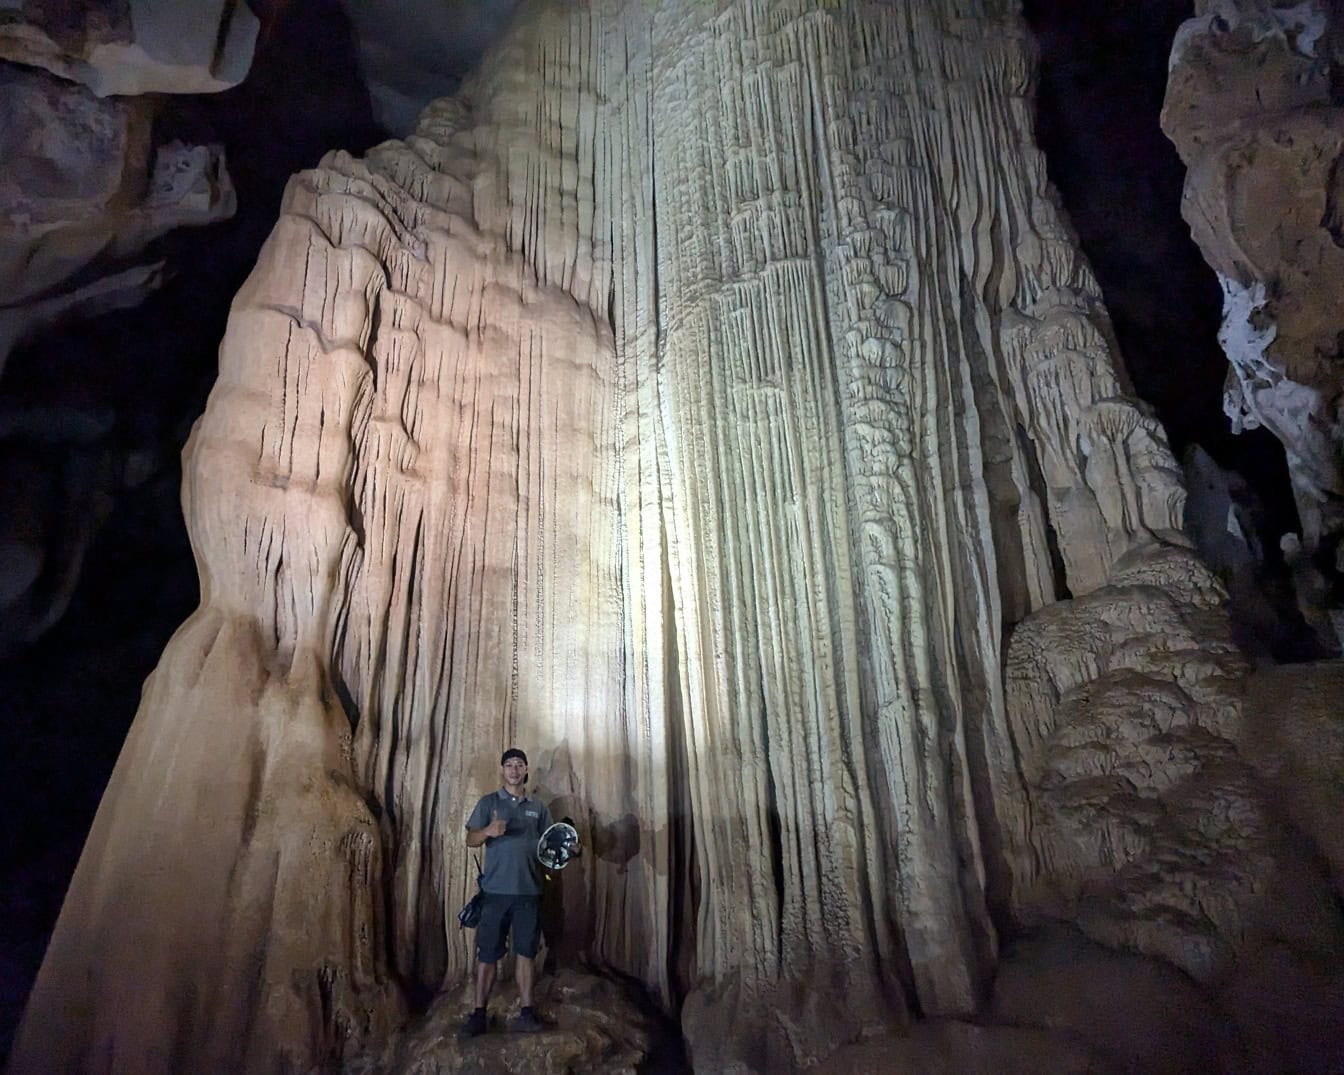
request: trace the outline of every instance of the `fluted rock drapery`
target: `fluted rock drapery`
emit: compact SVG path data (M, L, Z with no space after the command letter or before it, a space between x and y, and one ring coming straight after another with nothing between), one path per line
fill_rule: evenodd
M1096 287L1061 225L1030 137L1028 44L1013 4L951 0L914 5L692 0L658 5L532 3L460 97L430 107L414 136L359 159L338 152L291 182L280 221L233 309L214 394L188 448L186 510L202 573L203 605L165 651L85 851L15 1053L19 1069L109 1056L115 1070L305 1066L381 1033L400 1015L398 983L456 981L470 966L466 938L444 922L475 881L460 840L469 802L492 785L501 745L527 746L537 792L575 814L594 852L564 874L562 950L578 950L684 1003L697 1065L804 1063L916 1002L926 1014L971 1013L996 955L988 907L1013 886L998 811L1017 751L1003 691L1004 628L1064 596L1097 591L1117 566L1179 531L1182 492L1159 428L1127 398Z

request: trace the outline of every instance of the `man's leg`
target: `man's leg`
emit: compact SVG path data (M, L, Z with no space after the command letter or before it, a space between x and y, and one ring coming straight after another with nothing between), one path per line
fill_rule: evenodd
M475 1007L480 1008L486 1008L495 981L497 964L478 960L477 966L475 996Z
M534 958L520 955L516 957L516 967L515 971L522 1008L528 1008L532 1007L533 989L535 975Z
M532 1009L535 977L535 962L540 940L539 915L539 897L519 896L515 904L513 915L513 934L516 959L516 976L521 1004L520 1014L510 1023L510 1029L526 1032L533 1032L543 1029L543 1025Z
M508 928L510 898L487 894L482 907L482 913L476 932L477 966L475 986L475 1008L462 1027L462 1032L469 1038L485 1033L488 1028L486 1007L495 981L497 963L503 954L505 932Z

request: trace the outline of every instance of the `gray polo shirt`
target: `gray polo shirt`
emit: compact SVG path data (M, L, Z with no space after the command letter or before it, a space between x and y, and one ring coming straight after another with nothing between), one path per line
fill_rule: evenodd
M506 895L538 895L542 892L543 869L536 857L536 847L541 834L552 822L546 805L529 797L515 798L502 787L495 792L483 796L477 803L466 823L467 830L478 830L490 824L494 810L507 826L505 835L486 839L485 863L481 886L486 893Z

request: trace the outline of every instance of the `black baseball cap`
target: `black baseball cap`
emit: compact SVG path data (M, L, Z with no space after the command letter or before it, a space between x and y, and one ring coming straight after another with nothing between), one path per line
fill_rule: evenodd
M529 763L525 752L518 748L510 748L503 753L500 764L503 765L512 758L518 758L526 765Z

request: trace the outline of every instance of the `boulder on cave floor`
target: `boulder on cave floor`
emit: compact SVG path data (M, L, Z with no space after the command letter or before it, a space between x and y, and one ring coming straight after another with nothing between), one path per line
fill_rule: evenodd
M1133 1075L1175 1075L1195 1071L1227 1072L1248 1070L1233 1022L1198 984L1174 966L1136 952L1118 951L1096 943L1072 928L1059 925L1016 939L1004 949L988 1015L995 1023L1050 1032L1084 1045L1105 1064L1102 1070Z

